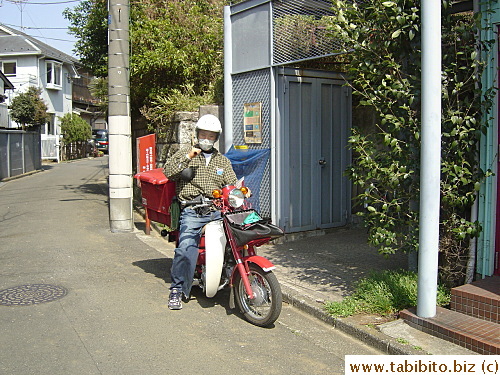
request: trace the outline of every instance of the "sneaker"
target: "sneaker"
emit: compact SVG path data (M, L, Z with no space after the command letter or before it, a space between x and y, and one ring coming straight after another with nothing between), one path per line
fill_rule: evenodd
M172 289L170 294L168 304L168 308L172 310L178 310L182 309L182 292L178 289L173 288L175 289Z

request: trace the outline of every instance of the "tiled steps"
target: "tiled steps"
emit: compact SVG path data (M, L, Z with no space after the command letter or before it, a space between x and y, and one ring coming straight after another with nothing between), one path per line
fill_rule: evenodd
M488 321L499 324L500 294L500 277L495 276L476 281L473 283L460 286L452 289L451 294L451 302L450 306L452 310Z
M462 346L481 354L500 354L500 326L499 322L500 296L500 277L494 276L452 289L451 310L438 307L436 316L432 318L421 318L416 315L416 309L403 310L399 316L404 319L412 326L422 331Z

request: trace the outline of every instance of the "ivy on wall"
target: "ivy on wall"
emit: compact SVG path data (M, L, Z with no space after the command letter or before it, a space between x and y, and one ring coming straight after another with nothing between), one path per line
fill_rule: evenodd
M353 164L347 172L354 184L359 185L361 193L355 199L366 208L359 212L368 228L369 241L380 253L388 256L398 251L410 252L418 250L420 151L421 83L420 70L421 36L420 1L414 0L357 2L334 0L333 7L337 16L331 19L329 28L334 36L342 41L345 50L349 51L347 68L352 88L360 106L369 106L376 114L375 131L368 132L354 128L349 142L353 152ZM478 166L478 145L492 102L493 88L483 90L480 84L480 75L485 65L478 52L490 50L491 42L478 42L477 35L480 16L469 13L453 14L448 10L451 2L444 0L442 4L442 131L440 241L440 278L451 286L460 283L463 278L468 256L469 240L478 236L481 229L479 223L471 220L471 209L481 182L492 172L480 170Z

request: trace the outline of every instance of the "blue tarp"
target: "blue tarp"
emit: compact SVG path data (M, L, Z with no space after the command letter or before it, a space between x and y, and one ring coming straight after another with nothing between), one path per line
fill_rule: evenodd
M254 150L248 149L235 149L232 145L230 149L225 155L231 162L233 168L238 178L245 177L245 185L251 189L252 195L250 202L257 211L260 209L259 204L260 190L266 166L270 156L270 149L258 149Z

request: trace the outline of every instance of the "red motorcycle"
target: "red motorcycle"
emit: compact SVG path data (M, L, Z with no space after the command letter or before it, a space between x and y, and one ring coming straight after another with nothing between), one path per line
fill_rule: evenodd
M273 324L279 316L282 308L282 294L280 285L273 271L275 267L269 260L257 254L257 248L270 241L283 235L283 231L266 220L262 219L258 213L252 209L246 199L248 190L240 179L236 185L226 186L222 189L213 191L213 199L201 198L195 200L181 203L190 205L194 209L202 209L213 206L220 211L223 219L211 222L205 226L199 247L199 254L193 284L202 288L206 296L210 298L225 287L230 286L230 307L235 309L235 301L247 320L253 324L264 327Z

